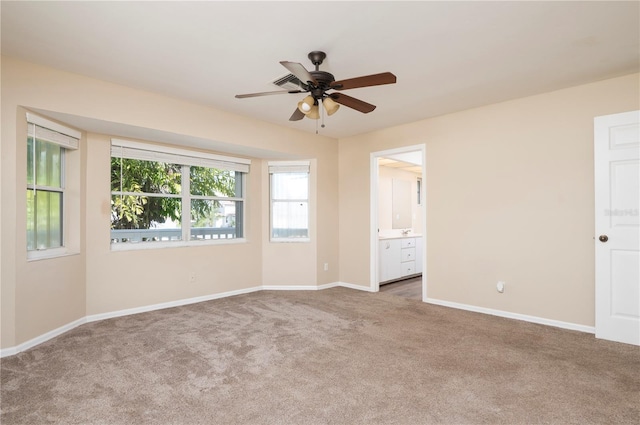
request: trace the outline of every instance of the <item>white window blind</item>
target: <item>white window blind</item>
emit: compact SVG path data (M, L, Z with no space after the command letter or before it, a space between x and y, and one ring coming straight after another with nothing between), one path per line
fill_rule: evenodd
M54 122L33 114L27 113L27 122L32 125L28 125L28 136L61 146L67 149L71 149L75 150L79 148L79 141L81 134L79 131L66 127Z
M280 173L309 173L309 161L286 161L281 162L273 161L269 163L269 174Z
M112 139L111 153L111 157L170 163L184 165L205 167L245 173L249 173L250 160L241 158L230 157L183 149L116 139Z

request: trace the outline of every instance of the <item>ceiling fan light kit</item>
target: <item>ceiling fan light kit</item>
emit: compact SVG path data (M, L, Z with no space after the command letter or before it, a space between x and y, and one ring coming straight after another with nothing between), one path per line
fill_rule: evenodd
M396 83L396 76L389 72L336 81L332 74L324 71L320 71L319 67L326 57L326 53L319 51L309 52L308 57L315 67L314 71L309 71L300 63L285 61L280 62L299 82L300 90L285 90L237 95L234 97L239 98L255 97L276 94L310 93L302 101L298 102L296 109L289 119L291 121L298 121L305 117L316 120L320 118L319 107L320 102L329 116L333 115L339 108L340 104L363 113L373 112L376 106L363 101L341 93L326 93L330 90L336 90L340 91L349 89Z
M298 103L298 107L303 114L308 114L311 110L315 103L315 99L311 95L307 95L302 101Z
M314 119L319 119L319 102L310 95L309 95L297 104L298 110L304 114L307 118ZM327 96L322 101L322 106L329 116L333 115L339 108L340 105L333 100Z
M331 116L332 115L339 109L340 105L334 101L334 100L329 97L327 97L323 99L322 104L323 102L323 107L327 113L327 115Z
M318 120L320 117L319 111L319 107L318 105L314 105L311 109L306 115L306 117L311 119Z

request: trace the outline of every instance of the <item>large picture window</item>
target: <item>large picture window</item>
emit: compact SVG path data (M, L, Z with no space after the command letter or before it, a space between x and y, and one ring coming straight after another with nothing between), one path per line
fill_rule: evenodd
M243 238L244 180L249 168L249 160L226 157L180 149L113 139L112 144L111 171L111 244L133 244L138 243L215 240Z
M271 241L300 242L309 240L309 162L269 162L271 210Z
M52 252L65 246L65 233L64 229L65 217L65 151L78 149L80 133L29 113L27 117L27 178L26 199L27 221L27 252L34 253Z

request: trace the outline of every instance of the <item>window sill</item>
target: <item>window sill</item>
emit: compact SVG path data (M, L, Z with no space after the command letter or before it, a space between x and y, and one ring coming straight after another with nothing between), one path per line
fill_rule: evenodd
M206 246L225 245L247 243L247 238L235 238L233 239L201 240L191 241L173 241L141 242L111 243L111 252L141 250L148 250L169 248L190 247Z
M66 248L57 248L53 249L49 249L30 251L27 252L27 260L28 262L44 260L52 259L71 256L79 255L81 253L77 251L72 251Z

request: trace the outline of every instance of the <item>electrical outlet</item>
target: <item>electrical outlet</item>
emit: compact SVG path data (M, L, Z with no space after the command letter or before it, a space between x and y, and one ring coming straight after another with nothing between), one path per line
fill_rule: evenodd
M329 269L329 263L324 263L324 271L328 271Z
M505 282L503 281L499 281L496 286L497 291L500 293L504 293L505 287Z

